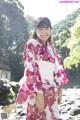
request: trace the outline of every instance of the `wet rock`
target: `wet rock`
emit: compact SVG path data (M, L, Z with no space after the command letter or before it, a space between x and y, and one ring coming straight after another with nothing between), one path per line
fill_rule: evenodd
M80 108L78 107L74 107L72 108L71 108L70 112L69 110L70 115L74 116L80 114Z

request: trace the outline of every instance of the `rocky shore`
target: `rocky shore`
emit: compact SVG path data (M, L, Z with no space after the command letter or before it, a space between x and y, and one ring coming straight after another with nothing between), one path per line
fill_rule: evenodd
M63 97L62 97L62 101L61 104L59 105L59 111L60 111L60 120L80 120L80 89L74 88L73 89L65 89L63 90ZM12 104L12 106L10 105L10 106L6 106L7 110L6 111L8 115L8 119L7 120L25 120L25 114L26 113L24 109L18 108L17 110L15 105L15 103L14 104ZM5 107L1 106L1 108L0 108L0 113L5 112ZM12 106L14 106L13 108ZM12 108L10 109L10 107ZM10 110L10 111L9 110ZM17 112L16 112L17 111ZM1 120L1 119L0 119Z
M59 106L60 114L61 114L60 118L62 118L59 120L80 120L80 89L79 89L73 88L75 89L69 89L63 90L63 96L61 104Z

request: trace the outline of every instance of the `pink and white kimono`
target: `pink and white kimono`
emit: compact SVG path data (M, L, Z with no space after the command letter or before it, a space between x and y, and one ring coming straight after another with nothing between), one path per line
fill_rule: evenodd
M41 42L34 39L30 39L26 44L24 48L24 60L26 63L24 73L23 82L20 88L16 99L16 103L18 104L22 104L26 103L26 120L58 120L59 118L59 113L57 100L58 94L58 89L63 86L67 84L69 80L67 78L66 73L65 73L60 61L60 60L56 52L55 52L48 44L46 48ZM44 96L44 111L42 112L40 112L38 108L36 106L36 92L42 92Z

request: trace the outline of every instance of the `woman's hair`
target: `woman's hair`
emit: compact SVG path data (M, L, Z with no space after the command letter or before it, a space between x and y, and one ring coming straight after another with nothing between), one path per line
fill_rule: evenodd
M52 28L51 23L49 19L46 17L42 17L38 18L37 20L35 20L34 24L35 30L31 35L29 39L33 38L31 39L37 39L38 38L36 33L36 29L42 28L47 27L45 28L50 27L51 30ZM52 42L52 36L50 36L47 41L47 43L48 41L51 46Z
M42 17L38 18L36 21L35 19L34 25L36 29L41 28L48 27L52 28L50 20L46 17Z

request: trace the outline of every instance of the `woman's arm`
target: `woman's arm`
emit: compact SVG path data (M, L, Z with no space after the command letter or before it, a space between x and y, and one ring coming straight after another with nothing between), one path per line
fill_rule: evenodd
M39 92L37 92L37 94L36 98L37 96L36 101L36 105L39 109L39 110L41 113L44 109L44 98L43 93Z
M62 88L59 88L59 92L58 99L58 104L60 104L62 100Z

